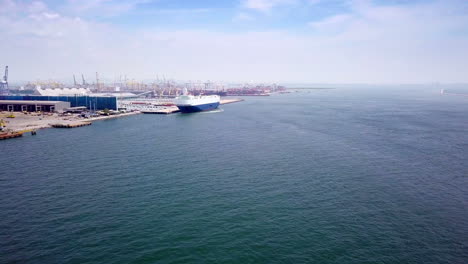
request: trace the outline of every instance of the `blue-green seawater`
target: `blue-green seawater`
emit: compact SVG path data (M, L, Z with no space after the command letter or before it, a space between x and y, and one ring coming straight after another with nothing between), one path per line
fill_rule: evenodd
M372 89L305 90L301 92L267 97L248 97L244 102L222 106L223 111L211 113L159 115L140 115L105 121L94 122L92 126L73 129L41 129L36 136L0 141L0 263L306 263L468 263L468 97L439 95L439 89L388 89L376 87Z

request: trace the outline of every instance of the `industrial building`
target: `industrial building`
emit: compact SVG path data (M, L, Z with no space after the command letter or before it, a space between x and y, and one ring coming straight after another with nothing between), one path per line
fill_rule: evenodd
M61 113L65 109L70 107L70 103L61 101L36 101L14 100L0 100L0 111L13 111L20 112L18 111L35 112L41 111L44 112L57 112Z
M49 88L43 89L39 86L40 87L36 87L35 94L35 95L46 96L86 96L90 94L92 94L91 93L90 89L84 88L61 88L51 89Z
M33 95L29 96L0 96L0 100L9 100L32 101L56 101L69 102L71 107L78 107L83 106L89 109L102 110L106 109L113 110L117 110L117 97L113 97L111 96L107 97L85 96L37 96Z

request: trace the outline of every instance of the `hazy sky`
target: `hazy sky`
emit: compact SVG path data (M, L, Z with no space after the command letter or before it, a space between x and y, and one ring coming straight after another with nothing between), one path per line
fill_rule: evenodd
M0 67L10 66L10 81L44 79L72 79L72 74L83 74L91 80L97 70L101 76L111 79L126 73L128 78L147 79L164 75L171 78L189 80L248 81L263 82L370 83L468 82L468 0L419 1L413 0L245 0L232 1L212 0L76 0L24 1L0 0Z

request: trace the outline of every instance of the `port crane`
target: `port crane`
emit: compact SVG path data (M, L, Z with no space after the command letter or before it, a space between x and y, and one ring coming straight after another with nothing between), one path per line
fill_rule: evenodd
M83 86L87 86L86 82L85 81L83 73L82 75L81 73L82 77L82 84Z
M6 66L5 69L5 73L1 81L0 82L0 95L7 95L9 94L8 79L8 66Z
M96 91L100 92L100 85L98 72L96 72L96 86L95 87Z

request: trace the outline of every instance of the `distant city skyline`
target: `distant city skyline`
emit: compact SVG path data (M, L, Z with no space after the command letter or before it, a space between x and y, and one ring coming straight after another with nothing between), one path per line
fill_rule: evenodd
M9 82L16 83L39 79L72 80L74 74L80 79L82 72L91 84L96 72L109 81L125 74L129 79L146 80L164 77L177 80L210 80L215 82L292 83L459 83L468 82L468 1L458 0L439 1L367 0L256 0L222 1L209 0L197 1L165 0L72 0L24 1L0 0L0 32L2 36L0 47L0 73L3 77L4 66L9 65Z

